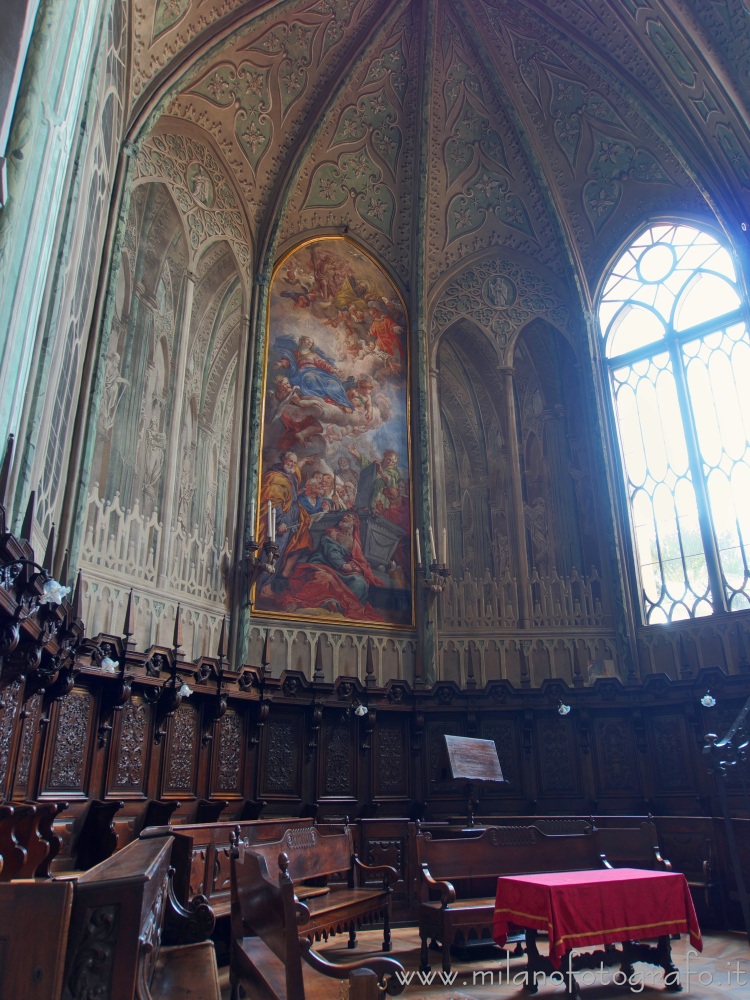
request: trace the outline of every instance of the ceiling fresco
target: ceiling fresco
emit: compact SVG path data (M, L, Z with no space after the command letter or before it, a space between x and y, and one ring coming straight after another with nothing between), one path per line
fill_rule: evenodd
M175 170L195 252L211 241L221 217L242 269L268 268L282 246L319 230L345 230L376 253L406 290L414 279L415 250L423 247L424 284L444 320L461 300L454 282L462 261L500 248L517 273L514 303L505 302L500 287L473 297L501 340L508 306L527 311L545 292L529 286L524 261L534 260L553 282L577 282L592 299L599 276L619 245L646 216L672 211L694 217L714 210L726 229L739 231L750 203L750 136L746 127L750 97L750 4L739 0L316 0L301 2L216 2L212 0L133 0L130 28L130 137L141 149L137 175L144 178ZM484 264L474 278L482 290L492 276Z

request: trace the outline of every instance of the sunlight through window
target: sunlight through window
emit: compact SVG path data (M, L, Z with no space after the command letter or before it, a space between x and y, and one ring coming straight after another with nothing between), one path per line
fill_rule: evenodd
M747 502L750 474L750 345L732 256L712 235L685 225L661 225L648 227L615 262L604 285L599 308L600 329L609 373L635 552L638 563L644 621L650 625L750 607L750 515Z

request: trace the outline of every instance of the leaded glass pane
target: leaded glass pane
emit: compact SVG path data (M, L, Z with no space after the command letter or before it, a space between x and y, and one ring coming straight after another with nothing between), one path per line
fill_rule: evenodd
M657 226L645 231L616 262L604 287L599 314L602 335L605 340L607 357L613 358L630 351L644 343L625 343L621 335L615 336L617 329L616 319L618 307L626 303L638 303L653 309L665 324L673 324L677 309L681 320L680 330L685 330L715 316L723 315L737 308L739 300L733 285L735 273L729 253L709 235L687 226Z
M613 372L615 404L632 515L635 542L639 560L647 621L670 621L676 618L695 615L709 593L708 576L702 545L696 504L682 427L675 382L668 353L664 353Z
M709 614L716 610L750 607L750 394L750 342L745 325L736 321L742 303L732 256L712 235L689 226L664 224L648 228L620 255L604 285L598 316L610 370L635 547L640 569L644 617L650 624Z
M736 324L726 331L720 331L683 346L686 373L697 436L707 488L714 532L728 604L732 607L743 606L737 602L738 594L748 592L750 553L750 512L747 501L750 492L750 403L747 399L750 374L750 348L743 324Z

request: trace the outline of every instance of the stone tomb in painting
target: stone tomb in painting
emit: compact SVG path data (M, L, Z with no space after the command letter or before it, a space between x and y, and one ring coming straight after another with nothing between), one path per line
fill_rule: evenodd
M377 576L383 579L383 587L370 586L369 601L372 606L380 610L406 613L410 611L411 594L409 589L394 587L393 581L388 578L387 568L393 557L398 543L405 534L404 530L384 517L370 513L367 509L361 510L355 508L360 524L360 537L363 553L369 564ZM340 521L342 512L332 512L314 516L309 529L316 549L325 530Z

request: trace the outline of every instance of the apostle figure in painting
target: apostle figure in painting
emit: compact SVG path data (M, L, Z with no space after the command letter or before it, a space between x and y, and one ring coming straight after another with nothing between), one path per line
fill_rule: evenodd
M280 606L290 612L299 610L324 612L355 619L365 616L378 620L381 616L368 602L370 587L378 587L383 585L370 566L363 553L359 533L359 519L353 512L344 512L336 523L325 530L315 551L306 561L299 561L289 579L288 586L279 596Z
M274 349L281 355L280 360L275 363L275 367L288 370L289 383L294 387L298 387L302 396L315 397L331 402L346 412L353 412L353 407L346 394L346 388L342 380L341 374L335 366L332 359L326 355L317 347L311 337L304 335L295 343L292 337L283 336L276 339Z
M389 509L398 507L402 496L402 480L398 462L398 453L392 449L385 450L381 461L368 462L354 446L350 444L349 451L360 463L362 470L360 477L357 500L358 506L367 506L373 514L388 516Z
M327 566L335 571L361 604L366 604L370 585L381 585L363 554L359 537L359 521L355 514L347 512L342 515L337 524L333 525L324 532L316 550L308 560L309 564L318 564Z
M274 574L264 573L258 580L258 590L261 597L271 598L274 592L284 588L289 575L298 559L311 550L312 542L309 532L310 519L308 513L299 503L299 491L301 476L296 453L284 450L279 457L279 462L273 465L264 475L261 487L261 511L266 512L269 502L276 518L276 542L279 552ZM262 546L266 536L267 520L263 515L260 519L261 530L258 541Z

